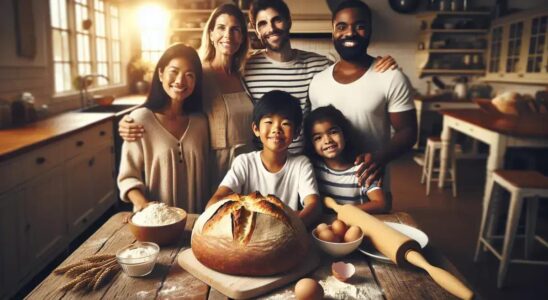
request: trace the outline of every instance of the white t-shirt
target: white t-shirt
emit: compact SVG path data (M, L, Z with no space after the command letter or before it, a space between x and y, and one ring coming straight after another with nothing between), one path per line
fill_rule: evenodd
M368 71L360 78L348 84L341 84L333 78L334 65L319 73L314 77L310 85L309 95L312 109L324 106L331 105L340 110L353 126L355 136L352 141L359 153L373 152L383 148L389 143L391 136L389 113L403 112L414 109L414 104L408 81L404 74L399 70L389 70L383 73L375 72L372 64ZM389 176L389 170L387 167L383 181L383 190L389 191L390 187Z
M312 165L306 156L300 155L297 156L289 155L283 168L276 173L272 173L267 170L262 163L260 155L261 151L256 151L250 153L238 155L234 160L232 166L220 184L220 186L224 186L229 188L234 192L242 194L247 194L257 191L264 195L270 194L275 195L279 198L291 208L297 211L299 201L304 206L304 198L313 194L319 195Z

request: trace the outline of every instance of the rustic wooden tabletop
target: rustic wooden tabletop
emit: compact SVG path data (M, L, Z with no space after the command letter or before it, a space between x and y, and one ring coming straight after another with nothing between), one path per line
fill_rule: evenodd
M177 254L190 246L190 232L197 215L189 215L184 236L178 246L162 247L156 266L150 275L140 278L129 277L121 272L107 284L98 290L85 293L73 292L62 292L58 289L70 280L62 275L51 274L28 295L27 299L201 299L227 299L227 297L192 276L177 264ZM423 271L417 268L400 268L393 264L372 259L356 251L355 253L340 260L354 264L356 268L356 274L346 283L339 282L331 274L331 264L335 259L322 255L320 266L309 276L318 280L324 287L327 296L337 299L453 299L454 297L441 288ZM118 213L112 217L60 265L65 266L96 254L113 254L119 249L135 241L124 220L128 213ZM463 280L452 264L430 245L424 249L425 257L434 265L445 269ZM261 299L294 299L294 282L263 296ZM408 214L399 212L388 215L378 215L381 220L401 223L416 227L416 223Z

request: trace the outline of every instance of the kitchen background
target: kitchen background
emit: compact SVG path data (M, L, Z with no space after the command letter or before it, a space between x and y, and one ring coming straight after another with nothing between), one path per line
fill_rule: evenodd
M60 127L71 127L72 133L62 135L52 131L51 140L21 151L14 146L25 136L13 128L16 143L5 143L1 135L13 129L0 130L0 145L8 149L0 159L0 245L15 241L23 247L0 247L0 263L8 268L0 270L0 299L8 286L12 295L48 264L54 265L53 259L67 249L67 245L81 233L93 226L89 224L115 203L115 187L112 178L114 161L110 154L117 121L95 121L94 127L79 126L78 121L94 118L90 116L65 117L61 112L79 110L82 105L76 74L108 74L109 82L97 77L90 88L90 94L114 95L118 98L137 93L134 70L145 64L134 59L141 55L154 57L171 41L182 40L196 45L202 23L214 6L224 0L166 0L162 1L102 0L1 0L0 6L0 122L6 115L4 108L20 98L33 99L38 118L57 116L64 121ZM431 76L421 76L425 54L433 54L426 60L429 67L453 69L431 58L460 55L461 61L485 66L490 56L489 49L448 49L446 34L455 26L469 26L461 20L476 20L468 23L484 25L474 35L479 44L470 43L475 48L486 48L492 44L487 33L493 31L488 24L502 24L508 32L508 17L490 20L492 15L500 14L503 7L506 11L523 10L525 15L507 14L531 21L530 11L540 6L546 23L546 1L452 0L419 1L419 7L411 13L404 14L394 11L387 0L366 1L373 10L373 36L369 51L373 55L390 55L394 57L418 93L435 92ZM477 267L469 262L477 235L483 184L483 168L478 172L477 161L470 162L462 168L465 179L459 197L454 199L445 191L439 191L429 198L424 196L423 186L418 183L418 166L409 159L398 163L401 183L415 176L417 183L395 186L395 195L414 195L407 203L400 202L396 208L418 217L431 236L466 276L495 289L489 272L477 272ZM54 48L52 40L58 40L69 31L52 30L52 20L58 20L63 3L80 8L89 2L102 9L88 13L120 22L119 30L108 27L107 33L119 32L108 41L108 58L97 55L95 44L101 37L100 33L87 48L89 52L76 52L74 39L67 49ZM336 60L330 36L330 15L327 2L322 0L286 0L293 15L292 47L317 52ZM487 67L473 69L471 73L482 73L469 77L469 83L488 83L493 89L493 94L509 91L534 95L538 90L546 90L548 50L544 32L540 55L542 64L540 74L512 75L499 70L483 76ZM485 10L483 14L466 13L456 16L456 21L443 22L440 40L431 39L434 33L421 30L421 19L429 20L429 3L448 5L454 2L468 5L468 11ZM142 7L150 3L162 5L172 16L172 21L156 24L150 17L155 10L148 8L144 17L139 15ZM48 218L39 218L43 211L52 216L61 215L56 209L66 203L83 203L71 208L68 233L64 221L51 222ZM513 276L518 286L513 295L529 289L533 293L546 284L537 282L533 285L519 281L531 270L525 269ZM444 220L454 231L464 235L456 246L438 220ZM86 20L85 16L72 13L68 22L80 26L94 26L90 32L101 29L98 23L74 22L75 19ZM444 71L438 74L441 81L454 85L454 79L464 74ZM37 167L32 159L36 153L53 159ZM160 40L159 46L143 49L152 45L141 41L141 36ZM66 198L56 196L63 193L55 190L65 181L69 182ZM70 144L80 147L65 156L58 154ZM12 207L21 208L26 219L7 211ZM499 291L490 291L493 299L500 299ZM507 38L496 45L504 47L509 44ZM508 50L502 50L503 61L508 57ZM32 259L19 261L12 258L18 256ZM78 55L81 64L71 64ZM87 30L77 30L77 34L86 35ZM31 249L19 255L18 249ZM26 292L35 286L28 283ZM91 67L93 61L97 62L97 69ZM93 200L80 196L90 194ZM522 54L527 54L527 48L522 47ZM486 77L498 80L485 82ZM11 125L1 122L0 128ZM48 207L40 207L47 200ZM13 223L18 223L15 234ZM160 43L165 35L166 44ZM189 10L193 16L185 17ZM57 10L49 9L57 4ZM87 141L82 149L81 141ZM500 74L505 75L502 83ZM526 34L523 40L530 40ZM525 26L524 33L529 34Z
M0 45L0 98L8 102L17 99L23 91L34 94L36 107L47 104L50 115L79 107L79 96L77 91L56 93L52 57L52 41L49 2L38 0L20 1L21 5L26 4L31 11L25 11L33 21L36 52L33 58L22 57L17 54L14 6L15 1L0 1ZM413 86L421 93L426 93L428 76L420 79L416 61L420 28L420 24L416 14L427 9L428 1L421 1L419 8L414 13L406 14L398 13L391 9L388 1L367 1L373 11L373 22L374 30L370 53L376 55L391 54L409 78ZM329 31L330 16L326 2L318 0L287 0L294 18L292 46L296 48L319 52L333 58L336 54L331 42ZM120 24L120 62L123 67L119 82L111 83L103 88L107 92L119 96L130 92L127 82L128 76L126 70L131 58L139 53L139 38L136 14L136 8L147 2L118 0L110 2L118 5ZM491 83L495 92L508 91L533 94L546 86L543 85L503 83ZM530 9L542 5L546 1L540 0L515 1L506 1L508 9ZM469 10L480 8L491 10L495 7L495 0L474 0L468 1ZM182 3L207 2L209 6L211 1L179 1L155 1L169 9Z

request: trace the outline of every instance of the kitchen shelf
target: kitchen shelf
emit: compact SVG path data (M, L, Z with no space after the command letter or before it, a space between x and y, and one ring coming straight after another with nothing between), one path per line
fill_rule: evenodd
M423 75L429 74L436 75L444 75L442 74L449 75L481 75L485 74L485 70L481 69L423 69L422 68L421 73L425 73Z
M440 53L459 54L478 53L485 53L486 50L484 49L426 49L421 51L426 51L430 53Z
M443 74L448 75L483 75L486 50L489 21L487 17L491 13L484 11L459 11L455 12L443 11L421 13L417 17L420 21L420 30L416 60L420 76L437 75Z

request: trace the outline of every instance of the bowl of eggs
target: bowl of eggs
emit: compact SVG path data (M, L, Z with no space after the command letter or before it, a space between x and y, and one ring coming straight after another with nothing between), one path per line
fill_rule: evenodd
M362 241L364 235L361 229L357 226L349 226L340 220L336 220L330 225L323 223L319 224L312 232L314 240L318 247L328 254L335 257L340 257L349 254L358 248Z

